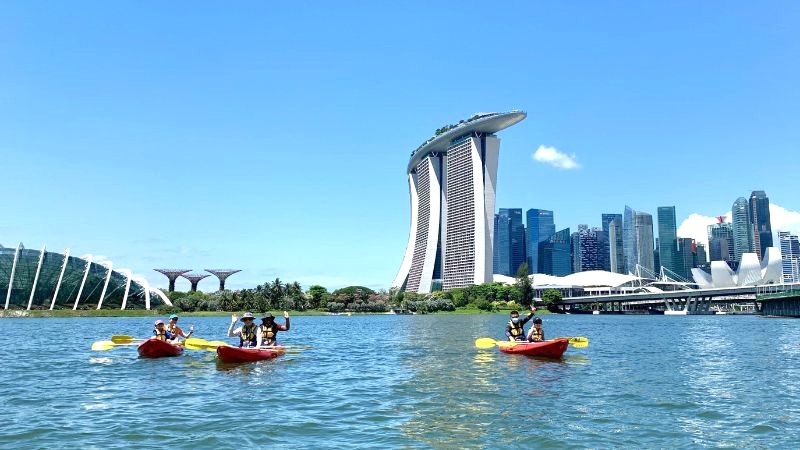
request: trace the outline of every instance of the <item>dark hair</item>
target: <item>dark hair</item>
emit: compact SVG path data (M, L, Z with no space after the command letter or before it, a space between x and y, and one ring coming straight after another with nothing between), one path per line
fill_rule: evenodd
M533 322L535 324L540 324L542 323L542 319L538 317L536 317Z
M517 310L513 310L509 313L512 315L516 314L519 315L519 312Z

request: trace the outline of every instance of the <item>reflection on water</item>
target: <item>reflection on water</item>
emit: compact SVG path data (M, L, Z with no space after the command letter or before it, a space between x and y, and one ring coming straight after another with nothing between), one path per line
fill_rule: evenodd
M0 319L0 393L0 409L8 426L0 427L0 448L35 439L41 447L141 447L163 446L217 448L232 446L316 448L320 447L425 448L598 447L649 448L710 446L800 448L800 346L798 321L750 317L588 316L545 316L547 334L589 336L590 348L569 349L560 361L475 349L476 337L501 337L508 315L442 316L408 316L296 317L291 332L280 334L283 344L313 344L312 349L253 364L219 364L212 352L188 351L181 357L153 360L139 359L133 347L91 353L90 343L117 334L149 334L152 320L140 318L72 319ZM204 331L204 338L221 338L229 323L226 317L183 318ZM168 401L182 412L152 420L153 407ZM60 330L60 339L46 344L18 336L42 337L41 328Z

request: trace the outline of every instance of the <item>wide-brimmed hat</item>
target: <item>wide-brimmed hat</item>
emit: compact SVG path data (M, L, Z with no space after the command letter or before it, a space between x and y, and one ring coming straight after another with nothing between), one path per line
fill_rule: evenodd
M269 318L274 319L274 316L270 313L268 312L263 314L261 319L264 320L271 319Z
M164 324L163 320L159 320L161 319L154 321L154 326L162 325Z
M246 319L255 319L254 315L252 313L246 312L246 314L245 312L240 320L243 321Z

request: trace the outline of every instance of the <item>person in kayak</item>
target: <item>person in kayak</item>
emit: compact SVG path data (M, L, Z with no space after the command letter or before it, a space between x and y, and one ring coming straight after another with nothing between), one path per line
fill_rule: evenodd
M289 331L290 327L290 319L287 311L283 312L285 324L277 324L274 317L271 313L265 313L262 319L262 323L259 327L259 332L257 338L257 347L275 346L277 344L276 337L278 331Z
M165 327L167 332L170 332L173 336L176 341L178 337L182 337L185 339L190 337L193 332L193 326L189 328L189 332L187 335L180 327L176 326L179 318L177 314L173 314L169 316L169 320Z
M166 329L162 320L155 320L154 326L153 337L150 339L155 339L163 341L170 341L176 337L170 332Z
M232 315L230 324L227 335L229 337L239 337L240 339L239 347L255 347L257 344L257 327L255 323L253 314L247 312L242 315L241 321L244 322L242 326L234 330L234 326L239 318L234 314Z
M545 341L545 337L544 332L542 328L542 320L540 317L536 317L533 321L533 327L531 328L527 337L528 342L541 342Z
M509 341L526 341L526 335L524 331L524 325L534 316L536 309L532 304L531 306L531 311L525 318L521 319L517 310L511 311L510 315L511 317L506 327L506 331L505 333Z

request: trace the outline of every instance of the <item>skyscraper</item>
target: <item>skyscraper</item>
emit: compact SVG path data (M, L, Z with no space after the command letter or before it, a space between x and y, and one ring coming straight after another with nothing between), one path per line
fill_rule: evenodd
M684 265L678 256L678 244L676 218L675 207L672 206L657 207L658 233L658 246L660 262L661 267L685 277L687 276L683 271Z
M635 238L635 244L634 263L633 268L637 264L652 272L655 271L653 227L652 215L642 212L637 211L634 216Z
M496 133L523 120L526 116L525 112L514 111L506 113L477 114L465 121L438 129L435 134L412 153L407 169L410 197L411 223L407 247L400 269L392 285L406 291L424 293L430 292L436 280L441 280L443 290L491 281L493 272L494 220L496 182L500 140L496 137Z
M768 248L773 246L773 239L771 225L769 206L769 200L764 191L752 191L749 201L751 223L753 224L754 232L754 246L759 258L762 258Z
M571 246L571 240L570 229L566 228L551 235L546 241L541 244L541 257L542 269L541 273L559 276L565 276L571 274L572 261L570 248Z
M527 228L526 229L526 257L528 264L530 273L543 273L543 267L540 261L539 254L540 244L544 242L552 236L555 232L554 217L552 211L540 209L529 209L526 213Z
M779 236L782 260L783 276L784 283L796 283L800 282L800 242L797 235L794 235L789 232L779 232Z
M517 208L501 208L496 216L496 223L498 227L495 231L495 243L498 247L495 251L496 256L495 261L497 265L494 270L495 273L510 276L514 276L522 263L525 261L525 231L522 219L522 210Z
M603 265L603 252L602 247L604 243L603 234L602 230L598 228L589 228L588 225L579 225L578 232L572 235L576 237L573 239L574 263L574 271L604 270Z
M708 226L709 254L711 261L727 261L731 262L735 261L735 256L733 240L733 227L731 223L724 222L725 218L721 216L717 218L719 222Z
M625 262L625 271L628 273L636 273L637 265L642 267L651 272L655 271L653 225L651 214L636 211L626 205L623 220L623 251Z
M623 257L622 222L622 214L604 213L601 217L601 223L608 245L608 255L607 259L608 263L606 270L618 273L624 273L622 265ZM612 221L618 222L612 233Z
M694 239L690 238L678 238L679 249L678 253L678 257L680 264L679 270L674 272L685 280L690 281L692 280L691 269L695 267L696 253L696 248Z
M621 216L613 219L609 222L609 231L608 236L610 252L609 256L610 268L610 272L620 273L624 273L624 261L622 249L622 221Z
M696 258L694 267L699 267L708 264L706 248L705 244L700 243L696 243Z
M737 262L741 261L742 254L755 252L753 236L753 227L750 218L749 204L746 198L740 197L732 204L733 226L733 238L735 258Z

